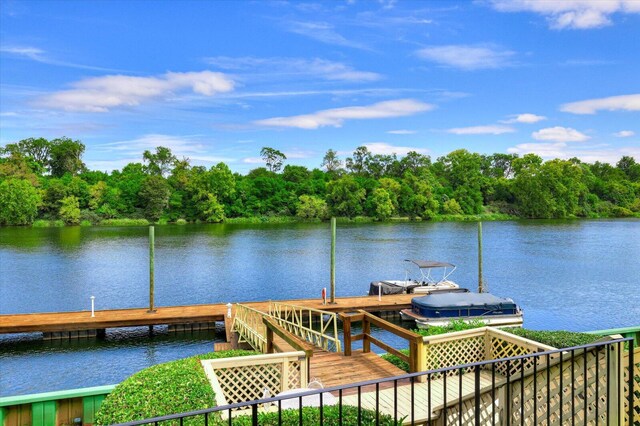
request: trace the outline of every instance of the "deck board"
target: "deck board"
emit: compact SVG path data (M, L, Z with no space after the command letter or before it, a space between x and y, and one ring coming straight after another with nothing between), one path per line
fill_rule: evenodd
M56 332L124 327L175 324L199 323L218 321L223 321L227 312L226 303L157 307L155 313L148 313L146 308L103 310L95 311L95 317L91 317L90 311L45 313L18 314L0 315L0 334L11 333L36 332ZM410 307L411 300L415 295L384 295L379 302L377 296L361 296L336 298L336 304L323 305L320 299L296 299L279 301L282 303L302 306L334 312L343 312L361 309L374 312L397 311ZM259 302L239 302L258 310L268 313L269 301Z
M428 399L429 383L414 382L414 393L413 412L415 423L421 423L438 418L445 402L443 397L444 393L444 380L440 378L431 381L431 413L428 412ZM411 384L400 384L397 389L397 418L405 417L405 424L410 424L412 407ZM379 412L393 417L395 408L393 395L394 389L390 387L379 390ZM457 377L448 377L446 383L446 390L447 400L449 404L460 397ZM463 384L462 398L464 399L474 394L475 390L475 378L474 373L467 373L462 376ZM363 391L361 397L361 407L367 409L376 410L376 400L375 391ZM491 373L483 371L480 375L480 388L484 389L491 386ZM343 397L343 405L352 405L357 406L357 395L352 394Z

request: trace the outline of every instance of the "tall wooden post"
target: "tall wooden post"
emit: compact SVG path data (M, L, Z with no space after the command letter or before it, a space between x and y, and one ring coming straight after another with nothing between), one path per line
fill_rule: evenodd
M332 216L331 221L331 253L330 270L331 268L330 275L330 303L335 305L335 257L336 235L336 218Z
M478 293L483 293L484 289L482 263L482 224L479 220L478 225L478 281Z
M155 242L154 233L154 226L149 226L149 268L150 273L149 278L149 308L148 313L151 313L155 312L154 303L154 246Z

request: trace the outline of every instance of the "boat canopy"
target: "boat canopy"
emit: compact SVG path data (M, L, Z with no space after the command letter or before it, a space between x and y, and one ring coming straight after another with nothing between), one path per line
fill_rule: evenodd
M405 259L405 261L413 263L422 269L439 268L455 268L455 265L449 263L433 261L423 260Z
M516 309L517 305L513 300L506 298L501 298L488 293L445 293L431 294L426 296L413 298L411 303L421 308L434 309L447 309L470 308L478 308L476 307L495 309Z

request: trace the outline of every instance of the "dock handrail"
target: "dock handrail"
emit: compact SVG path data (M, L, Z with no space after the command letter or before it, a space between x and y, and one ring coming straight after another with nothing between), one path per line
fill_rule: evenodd
M263 322L266 328L266 353L275 353L274 335L281 337L285 342L295 349L305 353L307 359L314 355L313 354L314 346L301 338L288 331L284 328L280 326L274 318L266 316L263 317ZM284 352L281 349L280 352Z
M313 308L277 302L271 302L269 306L269 315L275 319L283 328L290 332L323 349L341 352L341 343L338 333L338 326L336 313L321 310ZM314 323L318 323L318 327L314 329Z
M235 314L232 327L238 334L240 342L247 342L253 348L265 354L267 341L266 338L266 327L263 320L265 313L242 304L236 304L235 309Z
M352 313L339 313L343 326L345 348L344 352L345 356L352 356L352 351L351 347L353 341L363 340L363 352L371 352L371 343L409 363L410 372L414 372L421 371L420 361L424 358L420 355L422 348L422 336L409 330L405 329L362 310ZM376 338L371 335L371 325L376 326L408 341L409 343L409 356ZM351 324L355 322L362 322L362 333L355 335L351 335Z

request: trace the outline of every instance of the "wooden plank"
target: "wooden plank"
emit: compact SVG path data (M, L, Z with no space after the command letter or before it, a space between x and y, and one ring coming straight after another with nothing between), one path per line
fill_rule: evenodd
M227 310L226 303L179 306L156 307L156 313L148 313L146 308L103 310L95 311L95 317L91 317L90 311L51 313L43 313L0 315L0 334L7 333L38 332L55 332L139 326L197 323L219 321L224 321ZM383 296L380 302L376 296L344 297L337 298L335 305L322 305L321 299L306 299L286 300L281 302L315 309L319 309L331 312L347 312L360 309L373 312L390 311L397 311L410 307L411 300L415 295L407 294ZM270 302L266 301L259 302L242 302L242 304L267 313Z

